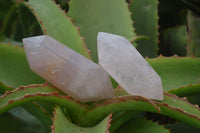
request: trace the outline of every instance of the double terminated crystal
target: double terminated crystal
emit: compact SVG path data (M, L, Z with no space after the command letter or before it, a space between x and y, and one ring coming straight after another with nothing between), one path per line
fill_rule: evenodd
M23 39L23 42L27 58L31 69L45 79L57 87L64 92L68 93L74 98L79 100L83 102L91 101L95 101L109 98L113 97L113 90L111 82L107 73L99 66L81 55L69 48L52 38L48 36L44 35L42 36L32 37Z
M100 32L97 37L99 62L102 67L124 88L129 94L135 95L139 95L150 98L160 100L164 99L163 98L163 93L162 84L161 80L159 76L146 61L132 45L133 44L130 44L128 40L123 37L116 35Z
M45 79L53 84L61 90L69 94L74 98L80 100L81 102L94 101L105 99L113 97L113 90L112 85L107 72L130 94L135 95L139 95L150 98L159 100L163 100L163 92L161 79L158 75L139 53L129 42L128 40L120 36L106 33L100 32L97 39L98 45L98 49L99 61L100 65L104 68L104 70L99 66L76 52L50 37L45 35L23 39L24 46L27 57L31 69Z

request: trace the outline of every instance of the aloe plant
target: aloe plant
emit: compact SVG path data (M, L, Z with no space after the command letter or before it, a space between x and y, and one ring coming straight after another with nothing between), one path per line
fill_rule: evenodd
M190 1L186 0L176 1L150 0L86 0L82 1L74 0L58 0L54 1L50 0L30 0L26 1L18 0L10 0L8 1L1 1L2 5L6 5L10 10L1 8L1 15L0 27L1 32L0 37L0 92L2 96L0 98L0 131L5 133L24 132L43 132L62 133L66 132L105 133L135 132L140 133L152 132L157 133L169 133L200 132L200 110L197 104L200 92L200 75L199 42L200 38L199 27L200 24L199 9L195 7L199 4L199 0ZM97 102L81 103L48 83L43 79L31 71L28 65L23 47L21 42L22 38L43 34L49 35L79 53L91 60L98 63L96 37L99 31L122 35L127 38L141 53L149 63L161 77L164 91L164 100L161 101L153 100L140 96L127 95L119 85L113 80L115 97ZM164 21L169 16L171 17L170 21ZM173 8L174 4L179 8ZM168 10L170 6L173 10ZM158 19L160 15L160 22Z

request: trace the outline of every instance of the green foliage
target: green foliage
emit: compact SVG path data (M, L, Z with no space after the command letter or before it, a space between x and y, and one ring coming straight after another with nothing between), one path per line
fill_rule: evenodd
M29 2L28 3L24 3L24 5L25 6L30 9L35 16L40 25L43 32L43 33L48 35L54 38L64 44L83 55L88 58L90 58L90 56L86 47L85 46L84 42L77 29L66 15L59 7L55 5L55 3L49 0L42 0L44 1L36 0L29 0ZM23 3L19 3L19 4L23 4ZM49 14L51 15L46 15Z
M0 81L6 85L11 87L16 88L19 86L33 84L42 83L46 82L44 80L37 75L31 71L28 65L23 48L21 48L17 46L13 46L9 44L2 44L1 42L0 47L0 62L1 60L0 67Z
M198 95L200 92L199 93L200 88L199 90L200 86L200 84L195 84L197 85L190 85L185 87L181 87L176 89L169 90L169 92L181 97L188 96Z
M175 56L173 57L160 57L152 59L147 59L147 60L150 64L160 76L162 80L164 91L168 91L172 89L176 89L182 87L187 87L185 86L197 84L200 82L200 62L199 58L185 57L179 57Z
M45 101L53 103L65 107L66 110L72 121L82 126L92 126L98 123L108 115L113 112L128 111L128 110L139 111L146 111L156 113L160 113L169 116L173 118L187 123L197 128L200 128L200 115L199 108L191 104L183 98L182 99L176 96L171 94L165 93L165 97L163 101L156 101L150 100L140 96L129 96L117 97L113 99L97 102L90 105L86 105L78 103L74 100L67 96L62 95L62 93L59 94L54 88L48 85L44 84L45 85L36 85L18 88L18 89L11 92L7 93L0 98L0 114L4 113L10 109L22 104L32 101ZM47 121L48 121L48 118L42 117Z
M85 37L85 41L87 46L91 51L92 58L93 58L95 62L98 62L97 55L97 33L100 32L106 32L121 35L125 37L130 41L133 41L136 35L135 35L133 27L129 9L128 10L128 5L125 1L121 0L86 0L82 1L76 0L71 0L70 2L70 6L69 15L73 20L75 25L79 27L81 35Z
M130 0L130 9L132 12L132 17L134 21L134 26L136 29L136 33L139 35L145 35L151 38L147 40L141 40L137 41L138 45L137 48L140 53L145 57L150 57L152 58L157 56L158 54L158 7L157 9L158 4L158 0L150 0L152 1L146 0Z
M74 133L72 132L77 133L104 133L108 132L110 126L111 118L112 115L110 115L107 117L105 119L95 126L91 127L80 127L72 123L66 118L64 113L63 112L61 108L57 107L55 110L54 115L54 120L53 118L54 123L52 127L52 133L70 133L68 132Z
M52 131L52 133L75 132L97 132L102 133L127 132L141 132L170 133L199 132L200 128L200 110L198 106L190 103L199 104L200 86L200 48L200 0L151 0L153 1L145 0L86 0L82 1L74 0L38 0L9 0L7 1L0 1L0 62L0 92L2 96L0 98L0 131L12 133L17 132L22 132L29 133L40 132L44 133ZM29 69L21 40L26 37L43 34L49 35L69 47L95 62L98 62L96 36L99 31L112 33L121 35L126 37L143 55L154 59L146 59L160 76L163 82L164 94L164 100L160 101L153 100L140 96L134 96L128 95L119 85L115 90L115 97L97 102L81 103L47 83L43 84L46 81L34 73ZM145 114L148 112L154 113L153 120L147 120ZM170 123L169 119L174 119L176 123ZM173 57L164 57L162 56L156 57L160 54ZM192 55L196 57L184 57ZM113 82L114 86L118 84ZM91 57L89 51L91 49ZM154 122L156 118L158 122ZM166 124L164 127L162 123ZM162 119L169 118L166 120Z

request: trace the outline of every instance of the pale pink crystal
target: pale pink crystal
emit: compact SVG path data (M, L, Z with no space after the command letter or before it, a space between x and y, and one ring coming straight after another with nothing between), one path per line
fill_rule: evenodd
M98 45L98 49L99 63L129 94L134 95L138 95L150 98L159 100L163 100L163 91L161 79L159 76L140 54L132 45L128 40L123 37L117 35L100 32L98 35L97 41Z
M36 73L57 87L64 92L68 93L70 95L74 98L82 102L96 101L113 97L113 90L112 85L110 79L108 75L100 66L89 60L81 55L47 35L32 37L23 39L23 42L26 54L29 64L30 68Z

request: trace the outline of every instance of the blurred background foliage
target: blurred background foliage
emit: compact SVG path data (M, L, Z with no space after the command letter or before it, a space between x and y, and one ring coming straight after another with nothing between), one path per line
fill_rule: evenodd
M149 48L146 43L150 40L141 40L137 41L137 47L141 53L145 57L155 57L161 54L165 56L170 56L175 55L184 56L189 55L200 56L198 44L198 40L194 38L198 38L200 33L199 32L200 26L199 28L200 17L199 19L200 11L200 0L159 0L158 10L159 24L158 31L159 29L159 41L153 41L154 45L158 42L158 54L156 53L157 51L149 53ZM0 42L8 42L22 46L21 42L23 38L36 35L42 34L41 29L34 15L25 7L17 8L17 0L0 0L0 11L1 9L0 16ZM68 13L69 10L69 0L55 0L56 3L61 5L59 6ZM137 35L144 35L148 36L148 31L144 31L144 27L140 30L137 21L132 25L135 27ZM152 18L151 18L147 21L140 21L143 26L149 24ZM146 16L141 11L139 19ZM127 3L131 3L131 0L127 0ZM133 14L133 20L135 19L134 16L137 12ZM145 46L148 48L145 51ZM195 46L195 51L193 50Z

